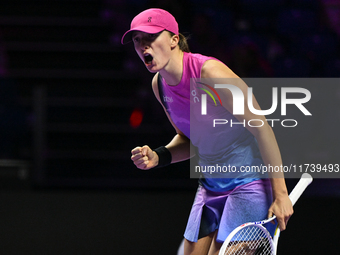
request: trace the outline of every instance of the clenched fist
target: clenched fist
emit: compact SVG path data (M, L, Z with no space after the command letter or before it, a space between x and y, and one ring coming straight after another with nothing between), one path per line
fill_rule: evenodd
M157 166L158 164L159 159L157 154L152 150L151 150L149 146L146 145L142 147L137 147L132 150L131 152L132 154L131 159L138 169L147 170Z

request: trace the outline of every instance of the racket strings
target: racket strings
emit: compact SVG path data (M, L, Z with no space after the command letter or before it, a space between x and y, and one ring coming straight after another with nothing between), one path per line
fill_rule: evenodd
M261 228L254 226L249 226L242 229L235 234L229 243L224 255L269 255L273 254L273 251L270 242L267 235Z

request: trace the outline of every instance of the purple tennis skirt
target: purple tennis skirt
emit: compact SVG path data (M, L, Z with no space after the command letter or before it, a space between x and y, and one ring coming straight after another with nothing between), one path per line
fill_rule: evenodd
M210 191L199 185L190 214L184 236L189 241L194 242L203 237L218 229L217 240L219 242L223 242L227 237L231 231L240 225L249 222L263 220L267 218L269 208L272 202L272 191L270 181L269 179L261 179L237 187L232 190L224 192L216 192ZM273 237L275 229L275 225L271 223L267 223L266 227Z

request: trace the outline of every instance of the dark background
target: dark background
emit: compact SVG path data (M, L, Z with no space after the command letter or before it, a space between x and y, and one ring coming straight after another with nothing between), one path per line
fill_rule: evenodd
M137 170L130 160L130 150L136 146L147 144L153 148L167 143L173 137L174 132L152 92L150 86L152 74L148 73L131 45L121 46L120 37L127 30L133 17L146 8L159 7L170 11L178 20L181 32L188 37L191 51L216 57L224 62L241 77L306 77L340 77L340 1L294 0L186 1L146 0L140 1L106 0L3 0L0 7L0 250L1 254L175 254L182 237L198 181L189 178L188 162L178 163L164 169L145 171ZM279 254L332 254L336 252L340 188L339 179L316 179L295 207L295 213L280 240ZM317 104L312 106L313 119L309 120L309 130L295 129L288 134L279 129L277 135L284 163L339 163L339 87L338 86L310 88L318 101L325 103L328 110L325 114ZM297 180L288 178L287 183L290 190Z

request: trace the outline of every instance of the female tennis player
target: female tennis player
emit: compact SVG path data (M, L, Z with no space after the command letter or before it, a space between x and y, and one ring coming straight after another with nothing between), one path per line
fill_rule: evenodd
M205 130L198 130L202 134L214 134L209 136L203 136L190 134L190 103L191 97L190 78L230 78L241 79L224 64L217 59L199 54L190 53L185 37L179 33L178 25L174 17L165 10L153 8L143 11L132 20L130 29L122 37L122 44L133 41L135 50L149 72L155 73L152 83L152 88L156 97L163 107L167 116L177 133L168 145L153 149L148 146L139 146L133 149L131 159L139 169L146 170L189 159L191 157L190 142L196 147L200 165L204 165L213 162L240 167L242 165L264 165L278 166L282 165L280 153L273 131L267 123L261 127L245 127L239 124L232 128L224 128L217 132L213 129L212 125L202 125ZM189 217L184 235L185 239L184 250L185 254L218 254L221 244L232 230L241 224L252 221L262 220L275 214L281 230L285 230L288 220L293 212L292 204L289 198L283 175L278 178L260 178L244 173L236 178L209 178L205 177L200 179L195 199ZM232 116L232 93L227 89L222 89L218 91L223 104L209 109L223 118L232 118L236 121L242 122L254 119L261 119L266 123L263 116L254 115L246 108L244 115ZM247 96L247 86L241 82L237 85ZM260 109L254 98L254 107ZM276 226L273 223L272 232Z

